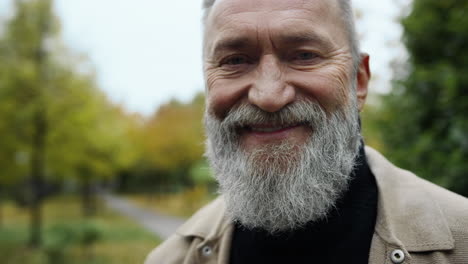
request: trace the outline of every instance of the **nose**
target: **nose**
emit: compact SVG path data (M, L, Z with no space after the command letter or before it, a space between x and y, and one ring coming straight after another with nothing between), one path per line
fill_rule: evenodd
M248 93L248 98L249 102L268 112L275 112L292 102L295 98L295 89L285 81L285 75L279 61L273 56L265 56L260 62L257 69L257 77L255 80Z

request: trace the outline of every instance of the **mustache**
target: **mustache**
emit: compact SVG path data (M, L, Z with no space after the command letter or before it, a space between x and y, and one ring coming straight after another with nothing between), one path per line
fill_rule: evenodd
M315 127L326 122L327 115L323 108L316 102L302 99L287 105L278 111L276 112L267 112L254 105L246 103L239 104L234 106L230 109L225 117L221 122L221 126L227 129L234 129L245 128L254 125L292 126L293 125L304 125L312 127Z

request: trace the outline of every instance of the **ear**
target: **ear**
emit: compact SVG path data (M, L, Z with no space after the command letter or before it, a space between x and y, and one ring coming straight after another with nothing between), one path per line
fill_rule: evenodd
M366 53L361 53L360 58L360 62L357 74L356 82L357 82L356 88L357 88L356 92L359 111L362 111L363 108L367 97L368 91L368 84L370 80L371 76L371 74L369 64L370 56Z

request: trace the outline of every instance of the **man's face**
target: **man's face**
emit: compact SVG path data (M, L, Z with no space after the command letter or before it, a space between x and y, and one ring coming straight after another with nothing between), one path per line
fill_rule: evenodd
M309 1L297 0L218 0L207 19L204 51L205 75L207 90L207 108L221 120L234 105L244 103L254 105L267 112L275 112L298 99L308 99L316 102L329 114L348 102L350 94L350 83L353 79L351 54L343 24L340 18L341 12L336 1L324 0ZM260 124L244 128L240 132L243 147L250 150L286 139L301 145L313 131L301 124L293 124L288 127L279 127L272 124ZM359 101L359 107L362 107L363 101Z
M367 58L362 59L359 71L355 75L347 36L340 18L341 13L337 2L328 0L255 0L217 0L207 19L204 52L204 65L207 90L207 107L205 122L208 140L206 153L225 198L228 215L248 227L260 227L273 232L295 228L309 222L325 216L338 198L346 188L360 141L358 119L358 111L362 106L365 98L368 78Z

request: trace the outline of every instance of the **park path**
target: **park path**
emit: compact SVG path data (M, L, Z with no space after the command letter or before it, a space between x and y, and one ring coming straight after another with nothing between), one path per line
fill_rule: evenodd
M166 215L156 212L144 209L134 205L130 202L125 199L120 198L111 194L106 193L101 195L101 197L104 201L108 207L136 221L149 231L163 239L167 238L176 231L176 230L184 221L183 219Z

